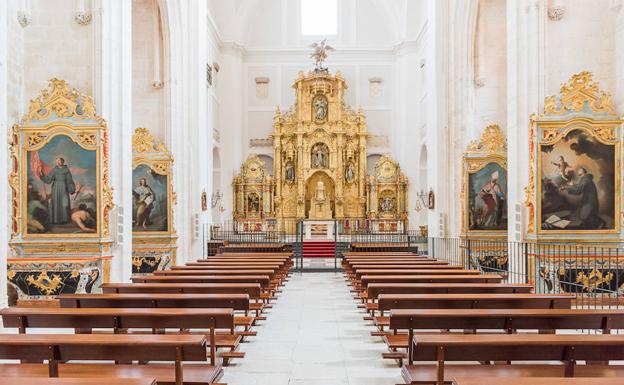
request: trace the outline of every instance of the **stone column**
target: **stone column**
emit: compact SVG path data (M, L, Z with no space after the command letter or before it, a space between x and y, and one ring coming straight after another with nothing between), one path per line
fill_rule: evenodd
M94 96L99 114L107 120L109 133L109 168L111 185L114 190L114 200L116 207L111 214L111 224L115 224L115 215L123 212L123 220L110 233L117 238L112 246L111 281L128 281L131 274L132 238L132 124L132 2L120 1L95 0L94 4L95 46Z

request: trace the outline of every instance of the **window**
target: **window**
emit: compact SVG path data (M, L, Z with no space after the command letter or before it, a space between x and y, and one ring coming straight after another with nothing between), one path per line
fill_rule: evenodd
M337 0L301 0L301 31L303 36L331 36L337 34L337 15L338 11L337 6Z

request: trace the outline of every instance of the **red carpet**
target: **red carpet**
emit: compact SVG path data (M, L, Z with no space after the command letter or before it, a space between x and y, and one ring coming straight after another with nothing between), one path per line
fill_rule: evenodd
M335 241L303 241L303 258L334 258L335 254Z

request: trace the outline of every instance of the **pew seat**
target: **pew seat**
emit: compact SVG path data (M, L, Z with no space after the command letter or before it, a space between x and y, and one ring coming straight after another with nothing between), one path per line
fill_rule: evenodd
M409 384L420 384L427 383L440 385L451 382L452 377L467 376L520 377L526 376L543 377L611 377L624 375L624 365L608 365L609 361L624 360L624 336L616 335L544 334L488 335L430 334L416 334L412 341L412 347L408 365L403 366L402 375ZM608 362L598 365L577 365L577 361L598 360ZM478 363L489 361L506 361L519 363L499 365L483 365ZM420 364L423 362L437 362L434 364ZM450 362L463 362L457 365L447 363ZM467 362L475 362L475 364L464 364Z
M623 382L621 379L613 378L593 378L589 377L581 378L544 377L543 377L508 377L504 379L504 385L619 385ZM457 377L453 379L453 385L501 385L501 379L494 377Z
M0 359L29 361L25 364L0 364L0 378L11 377L38 377L99 378L103 377L122 378L155 378L158 384L195 385L210 385L220 378L222 371L221 365L209 365L206 356L207 339L203 336L186 335L170 336L161 335L137 336L122 334L107 335L45 334L0 334ZM118 361L157 361L162 363L141 365L123 364L113 364ZM186 366L183 362L196 362ZM47 360L45 364L35 363ZM111 378L111 384L116 382ZM108 361L112 363L102 363Z
M27 377L6 377L2 379L2 385L110 385L113 380L115 385L156 385L155 379L151 378L115 378L114 380L110 378L49 378Z

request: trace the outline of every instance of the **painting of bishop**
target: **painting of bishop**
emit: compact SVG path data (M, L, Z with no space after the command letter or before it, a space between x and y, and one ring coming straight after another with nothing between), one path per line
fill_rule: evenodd
M97 217L97 155L95 150L87 150L81 147L68 136L60 134L54 137L41 149L27 152L27 189L26 194L27 234L53 234L96 233L98 228Z
M507 170L496 162L491 162L478 171L474 173L469 174L468 185L469 186L468 217L469 230L473 231L486 230L486 231L503 230L507 230L507 204L506 200L507 190Z

